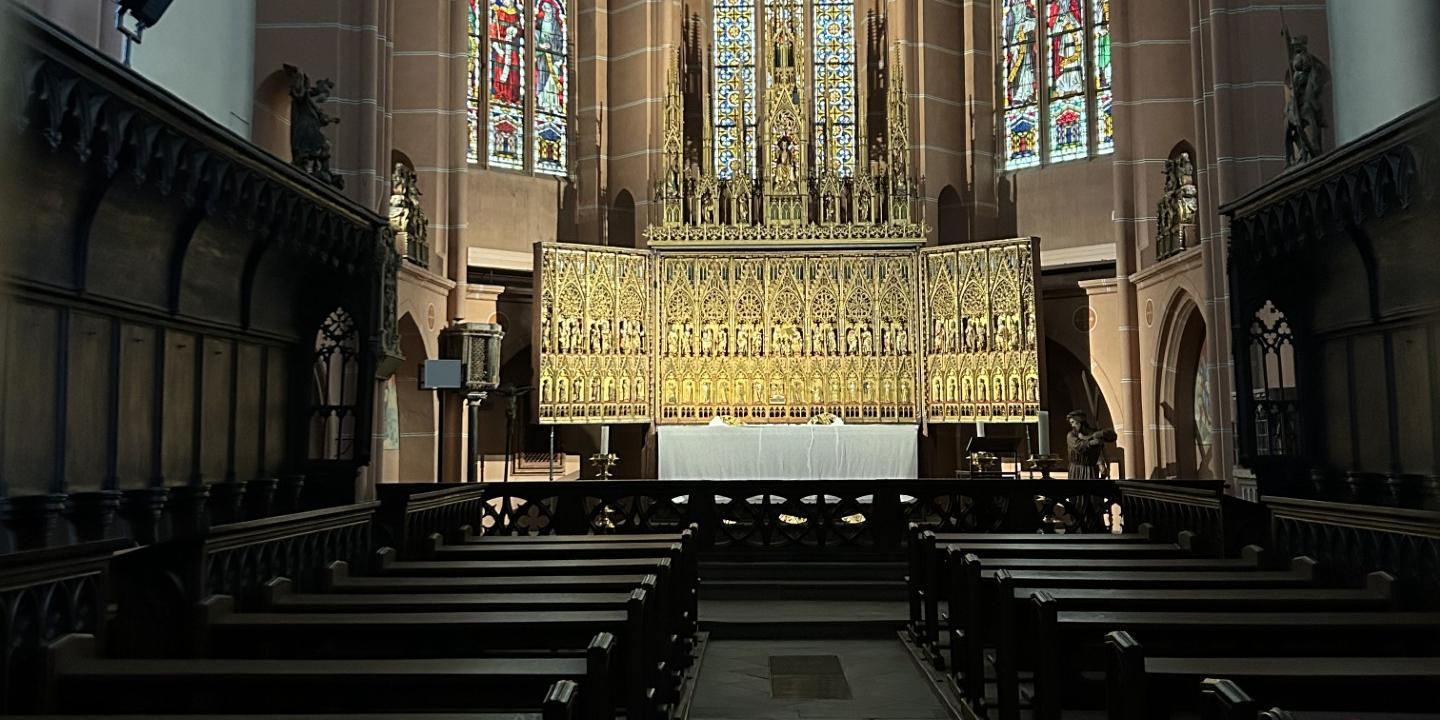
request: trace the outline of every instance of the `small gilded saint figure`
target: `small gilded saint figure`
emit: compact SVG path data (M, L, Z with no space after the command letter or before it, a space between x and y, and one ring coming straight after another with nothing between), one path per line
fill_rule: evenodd
M1117 435L1112 429L1098 429L1091 425L1086 411L1074 410L1066 416L1072 430L1067 434L1067 443L1069 458L1069 467L1068 478L1073 479L1097 479L1105 476L1106 468L1104 447L1106 443L1116 442Z

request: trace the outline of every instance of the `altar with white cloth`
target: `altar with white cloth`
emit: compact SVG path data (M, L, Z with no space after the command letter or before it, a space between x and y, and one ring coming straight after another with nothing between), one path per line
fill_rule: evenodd
M918 427L914 425L712 425L662 425L658 427L659 480L710 480L911 479L918 477Z

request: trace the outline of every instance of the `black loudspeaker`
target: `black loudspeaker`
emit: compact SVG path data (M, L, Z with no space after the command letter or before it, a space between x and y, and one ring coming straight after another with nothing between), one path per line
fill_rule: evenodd
M172 0L119 0L119 5L124 9L139 23L147 27L154 27L171 4Z

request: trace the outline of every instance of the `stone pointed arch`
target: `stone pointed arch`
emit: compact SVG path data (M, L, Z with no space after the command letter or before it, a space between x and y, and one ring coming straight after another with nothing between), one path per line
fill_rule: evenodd
M1153 449L1152 475L1163 477L1199 478L1214 475L1210 466L1213 444L1208 419L1211 415L1212 404L1205 389L1210 379L1205 364L1205 348L1208 331L1203 309L1187 289L1177 288L1166 303L1157 337L1154 371L1154 421L1151 432L1150 445Z

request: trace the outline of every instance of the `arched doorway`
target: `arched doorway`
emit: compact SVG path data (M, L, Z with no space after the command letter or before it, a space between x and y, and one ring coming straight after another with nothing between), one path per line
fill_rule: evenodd
M609 211L608 222L608 244L612 246L632 248L637 246L636 231L635 202L632 194L627 189L622 189L616 196Z
M1212 448L1210 373L1205 365L1207 332L1203 313L1190 295L1182 291L1176 295L1162 328L1158 360L1156 431L1155 444L1156 466L1151 473L1159 476L1191 479L1209 477Z
M959 194L953 186L947 185L941 192L938 199L938 213L937 236L940 245L962 244L968 241L968 225L966 221L965 210Z
M429 358L422 333L412 314L406 313L399 321L400 345L405 361L395 376L400 438L398 478L400 482L435 482L436 438L435 392L419 388L419 372L425 361Z

